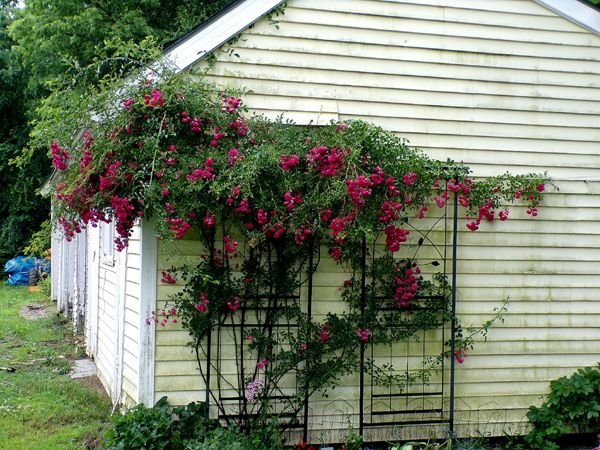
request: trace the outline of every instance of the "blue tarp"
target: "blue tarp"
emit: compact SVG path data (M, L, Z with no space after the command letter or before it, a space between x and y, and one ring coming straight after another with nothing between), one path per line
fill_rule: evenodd
M29 273L32 268L36 268L40 274L41 272L50 273L50 264L48 260L40 258L30 257L18 256L6 262L4 271L8 274L9 278L8 279L7 284L13 286L24 285L28 285L29 277Z

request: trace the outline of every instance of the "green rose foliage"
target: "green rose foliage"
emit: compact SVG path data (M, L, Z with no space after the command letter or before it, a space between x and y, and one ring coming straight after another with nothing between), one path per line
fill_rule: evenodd
M387 344L414 338L417 331L438 328L449 319L447 282L442 275L424 276L414 256L398 257L424 219L455 200L468 211L468 228L474 231L484 222L509 218L505 205L521 198L535 217L547 179L544 175L504 176L477 181L471 178L467 166L450 161L436 162L391 133L369 123L356 121L307 128L284 121L248 116L238 92L223 92L179 74L159 82L132 80L118 88L110 87L91 97L72 96L65 120L47 128L59 131L51 146L53 165L62 173L56 184L57 217L68 240L84 227L115 219L118 249L126 248L132 228L143 217L154 217L159 234L166 239L182 239L193 228L205 245L206 255L197 266L184 269L183 273L163 272L162 283L173 283L182 275L186 285L162 315L148 319L164 326L176 316L190 333L199 363L205 359L206 340L215 327L239 323L241 315L256 326L233 338L240 342L239 371L245 417L267 417L268 405L265 400L290 373L300 382L287 411L297 412L305 395L335 387L342 376L360 369L359 354L366 344ZM306 270L315 271L321 246L349 273L340 293L348 305L345 313L331 314L319 324L296 301ZM400 376L389 366L377 368L372 361L364 361L382 384L408 384L418 379L429 380L429 373ZM278 331L277 323L294 323L294 330ZM426 243L423 237L411 245L418 248ZM361 266L367 265L367 277L361 277ZM255 363L243 362L250 354Z

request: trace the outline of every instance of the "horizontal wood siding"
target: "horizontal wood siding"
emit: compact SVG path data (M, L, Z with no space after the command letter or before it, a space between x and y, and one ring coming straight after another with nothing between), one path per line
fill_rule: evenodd
M116 298L117 292L117 280L116 267L111 265L100 262L99 269L98 304L98 326L97 337L98 343L95 358L98 376L102 382L107 392L112 396L116 381L114 375L117 362L116 358L117 340L117 302Z
M170 323L164 327L156 326L155 374L154 378L155 392L155 402L164 396L168 397L170 402L176 404L186 404L192 401L205 401L205 386L200 375L195 355L187 345L190 340L190 335L177 324ZM203 247L200 242L188 236L183 240L174 242L159 240L157 252L157 271L156 275L157 285L156 300L157 298L156 310L159 314L165 307L170 297L179 291L184 286L180 280L174 285L166 284L161 282L161 272L188 263L196 262L199 255L203 254Z
M381 1L377 0L290 0L276 27L264 19L245 32L208 68L203 61L192 70L217 84L248 89L245 102L252 112L272 117L282 114L302 124L323 124L331 120L365 119L394 131L435 158L465 160L483 177L510 171L520 173L547 171L554 180L538 218L529 218L522 207L514 208L507 223L483 224L479 232L469 233L460 222L458 277L459 314L464 325L479 325L508 297L511 305L503 323L493 325L486 344L481 343L457 370L457 424L459 435L477 430L501 435L503 431L524 429L527 406L539 403L550 380L598 362L600 307L599 249L600 243L600 161L597 148L600 137L600 37L532 1L442 0ZM168 350L186 340L182 331L159 332L159 349L165 349L156 364L158 377L180 373L176 386L182 399L194 395L193 365L179 353L185 364L167 356ZM357 411L352 389L312 405L313 425L323 430L346 426L345 417ZM333 301L339 277L332 274L318 286L320 297ZM339 308L335 302L314 306L317 315ZM168 391L168 382L156 382Z

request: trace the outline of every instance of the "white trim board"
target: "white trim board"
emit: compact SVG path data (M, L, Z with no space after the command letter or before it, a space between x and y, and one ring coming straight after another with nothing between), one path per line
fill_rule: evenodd
M570 20L596 34L600 34L600 12L593 8L577 0L534 0L539 4Z
M137 394L137 402L150 406L154 406L155 352L155 326L154 321L147 325L146 320L152 317L152 311L156 309L157 271L157 239L153 221L144 220L140 225L141 254L140 252L141 266L139 328L139 341L140 345Z
M169 63L174 64L177 71L183 71L205 56L237 35L284 2L284 0L246 0L233 7L230 11L196 30L165 51L164 57Z

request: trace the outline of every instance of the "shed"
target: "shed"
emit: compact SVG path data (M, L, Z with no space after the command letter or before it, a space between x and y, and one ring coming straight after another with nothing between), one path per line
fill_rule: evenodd
M505 298L512 300L504 321L490 329L487 342L455 369L456 430L459 436L480 432L496 435L523 432L528 425L524 414L547 393L549 381L600 360L600 257L600 158L598 152L600 137L600 12L576 0L337 0L330 2L314 0L275 0L240 0L169 48L165 54L177 67L225 86L250 89L244 100L251 111L274 118L282 114L300 124L320 125L333 120L365 119L399 134L434 158L462 160L483 176L504 173L548 172L557 188L548 194L541 218L527 222L521 210L500 230L492 225L474 234L461 227L457 271L458 313L466 323L477 323ZM99 377L116 404L153 403L165 394L173 404L205 399L194 359L185 345L189 338L184 330L149 328L145 322L176 287L160 283L160 273L171 265L169 257L176 245L180 256L200 253L198 242L168 243L156 240L151 223L142 223L123 252L114 252L111 226L90 229L69 245L54 237L53 250L53 296L63 305L67 295L80 313L84 312L87 350L97 363ZM315 407L310 429L313 440L322 435L337 441L357 415L356 397L351 395ZM429 431L416 427L412 435L427 439Z

